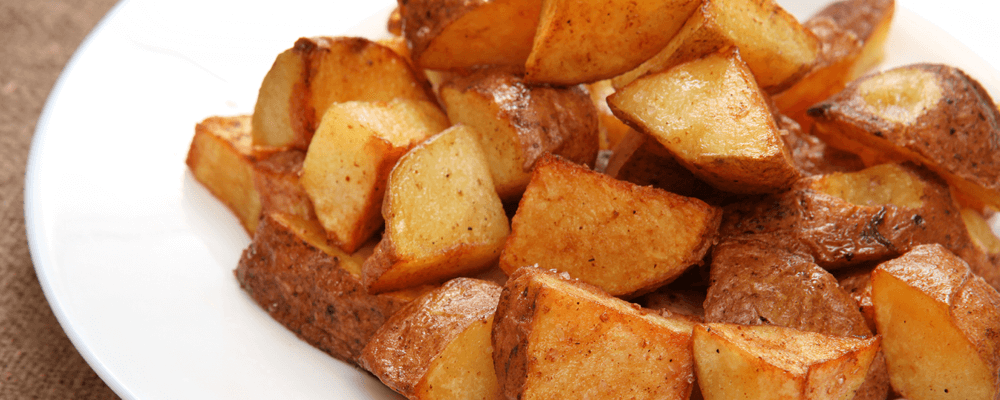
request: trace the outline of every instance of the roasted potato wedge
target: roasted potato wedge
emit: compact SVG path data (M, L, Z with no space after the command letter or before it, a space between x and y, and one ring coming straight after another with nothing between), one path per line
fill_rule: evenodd
M712 323L695 326L693 333L693 346L699 386L705 400L762 399L828 399L851 400L863 381L880 345L880 337L861 338L826 335L777 326L752 326Z
M883 337L883 346L893 388L907 399L993 399L1000 396L1000 377L997 372L1000 367L1000 311L1000 294L972 272L966 263L939 245L917 246L899 258L880 264L872 273L872 299L878 331Z
M488 69L464 76L457 76L441 85L440 98L452 123L469 125L477 132L486 155L497 191L503 200L515 200L524 191L536 162L542 154L551 152L581 164L593 165L599 148L599 133L597 112L586 91L581 87L559 88L542 85L528 85L517 75L505 70Z
M436 0L400 0L403 33L410 45L415 63L422 68L443 70L466 68L483 65L492 65L522 68L531 51L541 8L542 0Z
M258 146L277 147L292 147L305 150L328 107L335 102L354 101L389 101L398 97L434 102L435 99L425 78L411 67L409 61L389 48L366 39L346 37L299 38L293 47L280 54L262 82L253 114L253 144Z
M259 160L254 163L254 185L259 194L261 206L263 214L275 212L288 214L312 221L317 218L311 201L300 181L300 176L305 156L305 152L298 150L287 150L266 154L257 153Z
M607 0L582 2L575 0L544 0L531 51L525 63L525 79L530 82L569 85L592 82L613 77L631 70L661 50L680 29L688 18L700 4L700 0L639 1L631 0Z
M729 47L737 47L762 89L769 93L779 92L793 84L810 70L817 60L819 52L819 42L812 32L806 29L790 14L783 9L773 0L705 0L668 44L658 53L634 69L612 79L615 88L621 88L642 76L659 72L688 61L693 60Z
M456 278L412 301L387 320L366 345L358 361L360 366L371 372L390 388L412 400L480 399L489 400L497 398L499 389L494 369L491 340L494 315L502 288L494 283L468 278Z
M376 295L368 294L361 281L361 264L372 251L374 243L353 254L348 254L328 243L322 228L316 221L279 213L270 213L263 217L251 243L242 255L235 273L242 288L271 316L305 341L339 359L354 364L368 341L387 318L407 303L433 287L428 286Z
M252 146L251 127L251 116L244 115L231 117L209 117L196 125L195 134L186 157L186 164L196 179L233 212L247 232L253 236L261 214L261 197L254 185L254 163L256 159Z
M512 220L512 231L503 249L499 264L509 275L521 267L533 265L568 273L575 278L599 287L613 295L630 297L648 292L675 279L689 267L700 263L714 241L722 210L696 199L684 197L658 189L623 182L555 157L546 156L540 162Z
M609 105L617 116L634 128L655 137L687 168L699 178L721 190L738 193L769 193L786 189L800 176L773 116L768 101L736 48L728 48L684 63L665 71L649 75L634 81L608 98Z
M501 202L494 188L484 153L471 127L456 125L427 140L411 150L399 160L389 175L382 212L385 222L385 232L372 257L364 262L364 283L370 292L377 293L441 281L482 270L495 263L511 229Z
M910 160L924 165L940 175L959 191L979 200L985 204L1000 208L1000 112L989 95L980 84L960 70L949 66L930 64L917 64L897 68L854 81L841 92L810 109L809 114L815 121L813 133L833 146L864 155L870 159Z
M598 288L533 267L517 269L503 290L495 316L492 338L495 369L503 398L523 400L565 398L634 399L689 398L694 380L691 349L691 323L682 318L667 318L642 310L637 306L606 294Z
M301 182L313 203L317 215L331 240L347 252L353 252L383 226L381 211L387 177L399 158L412 147L449 127L449 120L435 104L419 100L397 99L390 102L347 102L331 105L310 145L303 164Z
M796 120L808 131L813 120L805 114L809 108L842 90L850 82L860 77L876 66L883 58L883 49L895 9L895 0L841 0L830 3L822 10L803 23L804 27L813 33L820 41L820 50L816 64L805 76L791 87L772 96L776 106L784 114Z

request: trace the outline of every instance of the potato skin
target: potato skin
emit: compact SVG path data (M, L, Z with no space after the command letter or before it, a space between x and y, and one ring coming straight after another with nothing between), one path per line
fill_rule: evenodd
M807 114L815 119L814 133L833 145L857 152L873 149L891 159L911 160L927 166L941 175L960 190L995 206L1000 205L1000 114L988 92L975 80L957 68L935 64L916 64L870 76L852 82L844 90L809 109ZM939 92L931 91L939 96L933 99L926 89L910 88L905 97L914 97L931 103L915 111L914 120L896 121L897 117L882 116L866 100L865 83L889 73L927 73Z
M337 256L326 253L295 232L294 224L289 217L278 214L268 214L261 221L251 244L243 253L234 274L243 289L276 320L284 325L303 340L338 359L353 364L369 339L388 317L427 288L423 287L413 291L378 295L370 295L361 283L359 277L346 269L352 261L347 255Z

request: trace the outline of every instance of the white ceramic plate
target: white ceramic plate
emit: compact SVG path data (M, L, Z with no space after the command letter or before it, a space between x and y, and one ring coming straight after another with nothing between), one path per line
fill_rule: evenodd
M122 397L140 399L397 398L375 379L303 343L267 315L239 287L231 272L249 239L232 215L194 180L183 164L195 123L209 116L251 112L259 83L276 56L301 36L352 34L380 35L392 0L246 2L231 0L133 0L121 2L86 40L63 73L41 117L31 151L26 178L25 211L29 241L38 277L56 316L79 351L102 378ZM1000 86L995 68L999 63L997 35L987 35L996 6L975 0L901 1L889 40L887 66L920 61L946 62L964 68L995 94ZM818 9L825 1L783 1L788 9L803 19ZM916 13L953 31L987 61Z

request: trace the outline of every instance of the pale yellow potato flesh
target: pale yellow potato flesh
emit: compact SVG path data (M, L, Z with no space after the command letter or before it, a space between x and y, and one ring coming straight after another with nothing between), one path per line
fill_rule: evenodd
M400 159L390 174L382 211L385 222L385 233L374 254L363 266L365 283L369 290L376 293L435 282L483 270L497 260L510 229L508 220L493 184L485 157L474 132L468 126L456 125L418 145Z
M435 104L419 100L397 99L390 102L348 102L335 104L328 110L309 147L303 165L301 182L313 203L316 214L332 241L351 253L382 227L381 207L389 172L399 158L413 146L448 127L448 119Z
M210 117L197 124L195 128L195 133L185 161L195 179L203 185L235 214L246 231L252 236L255 230L262 212L261 197L254 184L254 164L255 158L252 145L250 116L236 116L234 117Z

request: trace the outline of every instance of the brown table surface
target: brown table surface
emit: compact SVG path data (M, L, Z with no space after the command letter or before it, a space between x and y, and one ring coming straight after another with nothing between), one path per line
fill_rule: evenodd
M69 340L54 316L38 282L28 250L23 209L24 176L27 157L37 121L47 98L64 66L85 37L111 8L117 0L1 0L0 5L0 399L113 399L117 397L86 363Z

